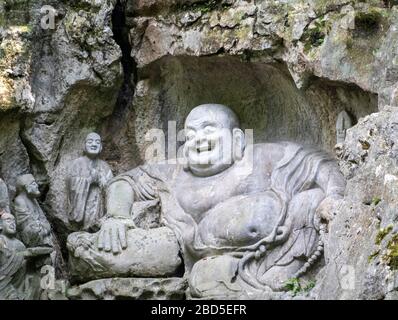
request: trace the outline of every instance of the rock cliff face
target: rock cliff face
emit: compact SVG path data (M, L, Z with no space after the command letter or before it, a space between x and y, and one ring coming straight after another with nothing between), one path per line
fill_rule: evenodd
M355 126L350 130L338 156L341 169L348 182L345 196L325 235L325 260L309 296L316 299L390 299L398 297L398 223L396 195L398 191L397 147L398 131L398 29L398 6L395 1L301 0L205 0L5 0L0 3L0 176L8 183L11 198L15 193L16 176L32 172L39 183L42 194L41 202L65 254L65 186L62 177L69 162L79 156L85 136L92 131L98 131L104 138L104 160L111 164L115 175L143 163L148 142L144 137L151 128L167 129L169 121L176 121L177 130L182 128L183 120L191 109L198 104L212 102L229 105L240 117L243 128L254 129L254 137L257 142L289 140L317 146L332 153L336 140L336 118L344 109L354 118ZM42 8L47 5L55 9L55 27L43 28L43 19L48 12Z

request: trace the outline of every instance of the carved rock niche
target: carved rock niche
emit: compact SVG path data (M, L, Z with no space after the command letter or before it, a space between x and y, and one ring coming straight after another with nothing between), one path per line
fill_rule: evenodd
M237 57L222 57L166 57L139 71L139 79L134 101L134 116L129 123L139 151L140 158L143 159L147 145L144 138L147 131L153 128L159 128L167 132L168 121L177 121L177 130L182 129L184 119L194 106L204 103L217 103L229 105L240 117L242 129L254 129L255 142L288 140L316 146L331 152L336 142L336 123L338 114L345 109L356 119L377 111L377 96L364 91L356 86L314 78L310 79L309 84L303 89L297 88L285 65L277 63L247 62Z

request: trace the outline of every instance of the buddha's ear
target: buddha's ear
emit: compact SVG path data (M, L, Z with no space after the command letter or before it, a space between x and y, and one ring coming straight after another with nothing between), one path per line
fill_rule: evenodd
M243 159L245 147L246 147L245 135L243 131L239 128L235 128L232 132L233 136L232 135L233 141L233 158L235 161L239 161Z
M186 145L186 142L185 142L182 148L183 154L183 170L185 171L189 171L188 158L188 149Z

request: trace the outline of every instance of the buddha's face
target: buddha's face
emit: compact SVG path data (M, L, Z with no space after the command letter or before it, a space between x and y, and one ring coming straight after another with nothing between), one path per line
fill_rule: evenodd
M1 218L3 233L11 236L16 234L16 226L15 219L12 215L8 214L4 214Z
M88 135L85 142L85 150L87 155L95 157L99 155L102 150L102 143L101 138L98 134L92 133Z
M189 168L194 175L201 176L211 176L221 172L229 167L233 164L233 122L236 123L235 119L231 119L231 115L221 109L211 108L211 106L206 105L195 108L186 119L185 128L186 137L185 150L184 154Z

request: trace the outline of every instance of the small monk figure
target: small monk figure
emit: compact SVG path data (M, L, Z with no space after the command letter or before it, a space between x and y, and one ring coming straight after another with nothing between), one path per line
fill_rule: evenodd
M69 212L69 221L74 229L81 230L89 230L96 226L99 220L104 214L104 193L109 180L113 178L112 171L106 162L99 159L99 156L102 150L102 144L101 137L95 133L91 133L86 137L85 144L85 155L73 161L69 170L67 181Z
M343 110L338 116L336 123L336 138L337 144L341 144L344 143L348 129L350 129L353 125L351 116L344 110Z
M54 247L51 231L51 227L37 200L40 195L39 189L34 177L30 174L19 176L16 185L17 195L14 201L14 211L17 224L17 228L24 244L28 247L45 246L50 247Z
M37 293L40 289L37 279L35 279L34 275L29 275L27 269L27 259L29 259L44 255L48 255L52 250L51 248L39 247L26 249L25 245L21 241L16 238L16 225L14 216L7 212L0 210L0 300L22 300L37 297Z

